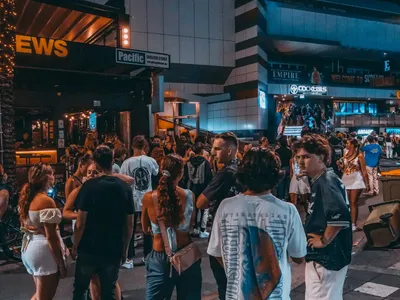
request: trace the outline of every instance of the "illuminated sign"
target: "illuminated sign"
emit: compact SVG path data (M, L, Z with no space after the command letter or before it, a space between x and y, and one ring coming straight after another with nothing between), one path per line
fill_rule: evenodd
M389 72L391 71L390 60L385 60L384 63L384 72Z
M325 86L305 85L301 85L291 84L293 85L289 85L289 90L290 94L296 95L299 94L320 95L327 95L328 88Z
M357 130L357 135L369 135L375 130L371 129L361 129Z
M170 62L170 56L166 54L139 51L127 49L116 49L116 63L125 64L129 64L150 67L169 68Z
M286 136L294 136L298 137L301 136L302 128L304 127L300 126L285 126L283 134Z
M97 127L97 114L94 112L90 114L89 119L89 126L90 130L95 131Z
M259 91L259 107L263 109L266 109L266 93L264 91L260 90Z
M32 54L50 56L54 55L60 57L66 57L68 54L67 42L60 40L49 39L22 35L16 35L16 52L19 53Z

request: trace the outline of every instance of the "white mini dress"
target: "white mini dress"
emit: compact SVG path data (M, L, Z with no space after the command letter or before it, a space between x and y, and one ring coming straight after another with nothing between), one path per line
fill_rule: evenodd
M361 167L360 166L358 157L353 158L355 159L348 160L347 158L343 158L344 168L343 176L342 177L342 181L347 191L348 190L353 190L364 189L366 188L361 171Z
M34 276L44 276L57 273L58 271L58 267L50 248L46 237L44 234L44 223L59 224L62 219L62 214L58 208L50 208L37 211L29 211L29 218L25 222L26 226L24 230L25 232L23 239L22 252L22 261L27 270L28 273ZM58 233L62 250L65 250L65 246L59 233ZM34 231L26 229L27 227L32 228L34 227L38 229Z

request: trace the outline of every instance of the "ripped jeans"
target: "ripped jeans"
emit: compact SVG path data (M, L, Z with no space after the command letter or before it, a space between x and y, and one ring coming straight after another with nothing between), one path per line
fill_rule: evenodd
M86 300L86 293L89 287L90 281L94 275L98 275L100 280L101 294L102 299L116 300L115 289L119 274L120 260L114 261L107 260L105 257L98 257L82 253L78 253L78 258L76 263L75 276L73 296L73 300Z

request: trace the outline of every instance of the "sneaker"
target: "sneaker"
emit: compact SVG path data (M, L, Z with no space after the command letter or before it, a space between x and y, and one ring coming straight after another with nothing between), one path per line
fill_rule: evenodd
M134 240L134 241L138 241L142 239L144 237L140 234L136 234Z
M209 234L210 235L208 232L204 231L205 232L200 232L199 237L199 238L204 239L209 238Z
M352 231L355 232L358 230L356 225L354 224L352 224Z
M133 260L127 259L125 263L123 264L122 265L123 268L129 269L133 269L134 267Z

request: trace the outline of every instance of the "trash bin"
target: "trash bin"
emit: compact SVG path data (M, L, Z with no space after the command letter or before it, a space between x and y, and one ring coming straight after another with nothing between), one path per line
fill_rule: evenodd
M382 183L383 197L383 201L390 201L398 199L400 199L400 176L382 176L380 179Z

